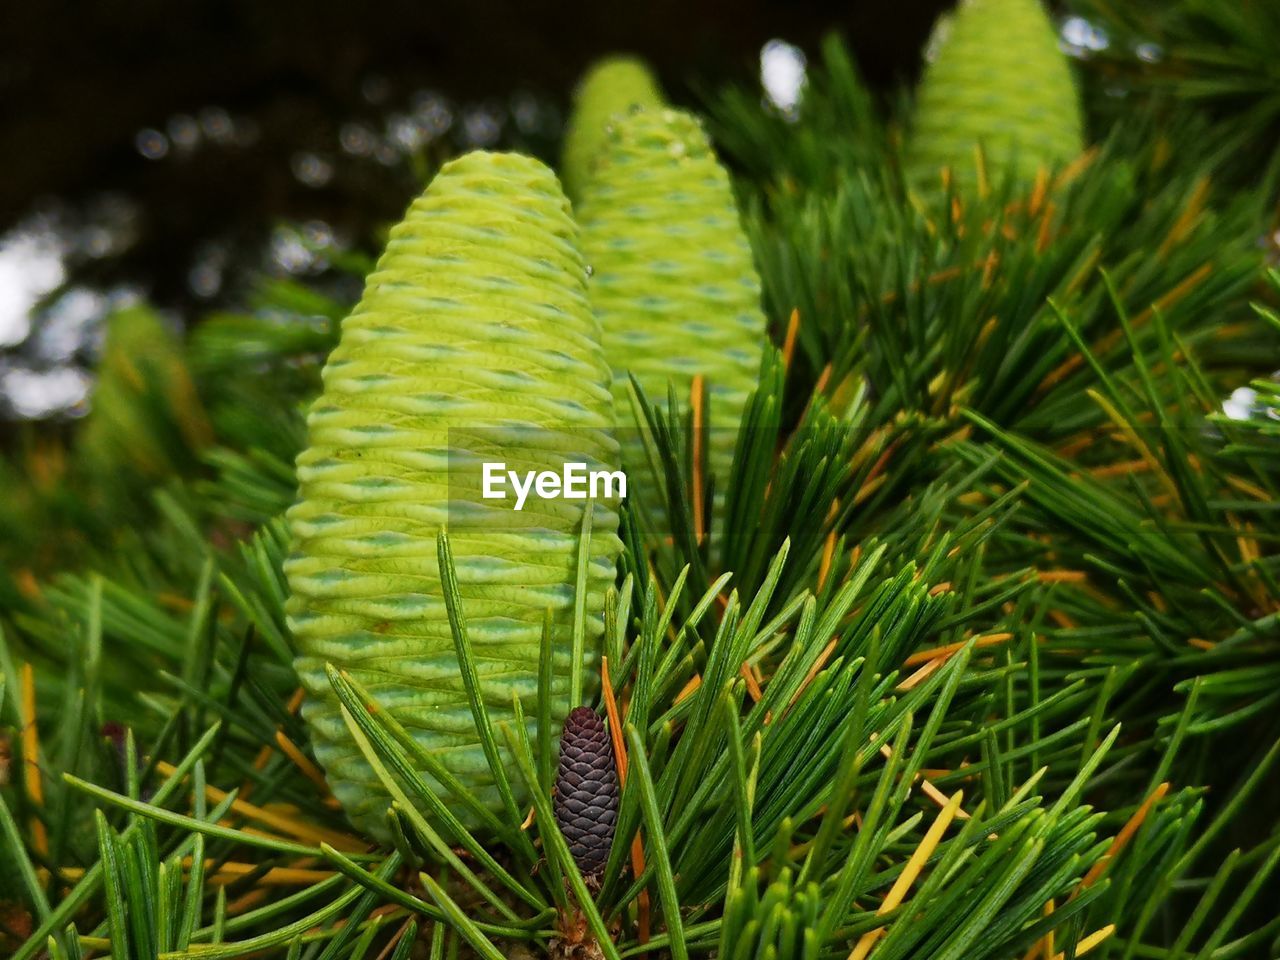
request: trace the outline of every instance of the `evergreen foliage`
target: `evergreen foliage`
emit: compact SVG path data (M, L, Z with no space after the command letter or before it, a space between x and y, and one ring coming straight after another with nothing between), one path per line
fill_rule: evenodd
M33 445L4 469L14 530L0 593L0 722L12 756L0 779L0 949L17 957L512 957L1039 958L1247 960L1280 956L1280 835L1274 800L1280 777L1280 275L1270 271L1275 189L1245 168L1275 155L1261 84L1232 89L1280 39L1263 5L1194 0L1152 6L1138 24L1163 58L1123 60L1117 4L1077 2L1111 31L1113 52L1077 64L1089 90L1124 82L1123 97L1085 97L1096 146L1025 178L984 175L924 191L909 179L910 101L872 97L839 40L826 42L794 116L770 109L745 85L707 97L707 129L734 182L762 286L770 338L728 465L709 456L708 425L683 390L629 381L627 412L644 445L645 481L664 491L662 532L649 511L622 506L617 581L594 594L574 580L567 633L585 637L600 624L599 701L617 765L616 831L603 872L584 876L556 816L556 711L564 712L555 624L535 630L528 692L462 683L484 773L522 799L498 804L450 771L359 671L317 667L349 745L378 789L365 830L351 826L319 768L314 730L303 721L284 571L304 414L349 304L293 284L268 285L244 312L201 322L179 352L209 427L190 459L160 478L121 480L131 495L90 512L58 514L96 488L82 460ZM462 532L430 533L456 669L470 674L484 650L462 583ZM169 437L176 411L151 403L128 430ZM58 515L43 537L30 519Z

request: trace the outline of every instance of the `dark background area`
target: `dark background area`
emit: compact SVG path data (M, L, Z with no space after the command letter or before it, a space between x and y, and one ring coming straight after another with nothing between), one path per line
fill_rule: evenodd
M373 127L380 115L408 106L414 92L431 89L459 102L504 101L518 91L534 92L562 105L585 64L610 50L633 50L646 56L678 98L686 81L742 77L757 67L760 45L777 36L812 52L823 32L837 28L848 36L869 79L880 87L912 72L940 0L834 3L669 0L637 4L496 0L438 3L421 0L274 2L252 0L195 0L189 3L84 1L5 5L0 42L0 234L42 201L83 202L106 191L122 191L140 206L136 258L163 288L187 273L185 259L200 239L228 230L238 234L276 218L336 217L354 227L400 213L400 192L339 177L312 189L295 176L291 159L298 150L330 151L344 122L363 120ZM177 118L217 117L212 109L251 125L250 143L209 144L150 163L138 152L138 131L165 129Z
M375 229L397 217L438 156L469 146L514 147L553 159L570 91L586 65L601 55L622 49L646 56L675 101L696 102L695 92L731 80L758 80L761 45L778 37L813 55L823 34L835 29L847 36L871 85L886 90L914 75L929 28L946 0L859 0L844 3L662 0L644 4L488 0L442 3L421 0L274 2L251 0L192 0L181 2L50 1L4 4L0 16L0 215L0 286L0 312L8 295L9 330L0 329L0 422L79 414L102 317L114 303L146 298L185 323L214 307L241 302L261 274L319 274L339 251L370 248ZM30 301L29 322L16 322L14 305ZM61 388L66 402L40 398ZM297 233L281 232L281 224L301 224Z

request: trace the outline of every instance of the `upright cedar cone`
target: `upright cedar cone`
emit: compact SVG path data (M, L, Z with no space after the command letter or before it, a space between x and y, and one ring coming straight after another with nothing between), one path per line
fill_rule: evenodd
M598 876L605 868L615 831L618 801L618 786L614 753L602 720L594 710L579 706L569 714L563 727L555 800L556 819L577 865L585 877Z
M617 116L625 114L635 107L655 107L664 103L664 97L655 77L644 62L638 58L626 56L611 56L593 65L583 77L575 91L573 109L566 127L561 164L561 176L566 192L575 203L580 200L606 138L606 128Z
M324 389L308 415L309 447L298 457L299 499L288 515L294 550L285 567L291 594L286 608L299 655L296 664L308 696L302 709L331 786L354 823L381 837L388 797L352 739L326 675L327 662L345 670L466 786L496 810L502 806L472 717L445 608L437 557L437 534L449 525L462 608L488 714L495 726L513 719L512 697L535 698L544 611L553 610L553 717L557 725L567 711L577 556L586 501L529 497L519 513L508 500L483 499L481 462L502 462L511 470L561 471L567 461L618 468L608 370L586 294L586 269L568 204L551 170L529 157L480 152L447 163L396 227L324 370ZM588 569L586 610L601 611L618 552L616 504L596 503ZM584 678L595 678L602 618L590 618Z
M990 179L997 183L1008 174L1031 180L1042 165L1050 167L1076 157L1084 148L1083 122L1078 93L1067 57L1060 49L1055 27L1039 0L963 0L955 12L939 21L929 47L933 61L927 65L921 84L906 157L908 177L920 185L938 185L941 168L949 167L962 188L976 182L975 147L982 146Z
M630 470L629 489L661 523L666 511L659 484L651 475L629 397L629 374L634 375L650 401L664 407L670 382L686 404L694 375L703 374L711 403L708 468L717 478L720 504L732 463L737 431L749 394L756 388L766 336L760 285L726 171L719 164L699 120L686 112L661 109L637 111L616 120L608 130L607 140L579 207L585 255L593 270L589 285L591 302L601 322L607 359L612 367L624 464Z

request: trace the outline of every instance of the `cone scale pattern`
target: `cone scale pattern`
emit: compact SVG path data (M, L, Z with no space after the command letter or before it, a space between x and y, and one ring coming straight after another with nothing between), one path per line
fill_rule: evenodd
M606 139L606 129L615 119L638 107L650 108L662 105L664 98L655 78L643 61L633 57L615 56L603 60L591 68L583 78L574 94L574 108L566 128L561 167L561 175L567 193L576 203L582 196Z
M713 431L708 444L708 466L722 492L732 464L737 429L748 398L756 386L766 334L760 302L760 285L726 172L719 164L699 120L687 113L664 109L635 112L614 122L580 207L584 249L592 271L589 296L602 326L607 357L612 368L624 462L632 472L632 495L642 497L653 516L666 516L656 483L650 478L630 399L628 373L635 376L650 401L665 406L669 381L686 403L694 375L703 374L708 390Z
M578 707L569 714L563 728L555 800L556 819L577 865L585 877L599 876L606 865L616 827L618 792L615 758L609 736L599 715L590 708Z
M462 606L487 708L494 726L512 718L512 694L519 694L533 717L543 612L553 610L553 716L559 724L568 698L575 574L584 501L530 498L518 513L509 501L481 499L481 462L502 461L512 470L561 470L567 460L618 468L608 370L586 296L586 271L569 207L552 172L535 160L514 155L473 153L447 164L395 229L324 370L324 389L308 416L309 447L298 457L299 499L287 516L295 548L285 567L290 589L287 611L299 654L296 664L307 694L303 711L331 786L355 824L381 837L387 796L351 738L325 674L326 662L346 670L460 780L497 810L500 804L467 701L444 604L436 537L446 524L450 532ZM585 609L599 612L619 552L615 504L596 504ZM587 678L592 678L602 623L589 619Z
M1061 52L1055 27L1039 0L963 0L955 13L939 22L930 46L935 59L927 66L921 84L906 160L909 178L921 185L937 185L941 168L948 166L962 187L976 181L975 146L983 146L989 178L996 183L1007 174L1030 180L1041 166L1051 167L1076 157L1085 147L1080 100L1067 57Z

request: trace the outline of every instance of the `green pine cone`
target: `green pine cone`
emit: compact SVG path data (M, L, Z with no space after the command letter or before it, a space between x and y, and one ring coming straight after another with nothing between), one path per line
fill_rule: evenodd
M766 338L760 286L726 171L719 165L699 120L686 112L664 109L635 112L615 122L580 207L584 249L591 268L590 299L603 328L623 440L623 460L632 472L631 489L659 519L664 515L656 483L638 480L648 472L629 397L628 374L633 374L651 401L665 406L669 381L686 402L694 375L703 374L710 399L712 433L708 445L708 466L722 495L730 471L738 427L750 393L755 389Z
M989 179L993 184L1008 176L1031 180L1039 168L1054 166L1077 156L1084 148L1083 122L1078 93L1067 57L1061 52L1056 29L1039 0L963 0L954 14L940 21L930 45L937 51L922 80L906 158L908 178L919 185L938 185L941 167L949 167L961 186L976 183L975 144L983 146Z
M554 611L554 717L558 726L567 712L576 557L585 501L531 497L517 513L512 500L483 500L481 461L503 461L510 470L562 470L565 461L618 468L608 370L586 294L586 270L568 203L550 169L524 156L476 152L447 164L397 225L324 370L324 389L308 416L309 446L298 458L299 501L287 514L295 549L285 566L291 593L287 608L299 655L295 662L308 695L303 711L330 784L354 823L380 837L388 799L350 737L325 674L326 662L346 670L455 775L496 810L499 802L466 698L446 613L437 558L437 533L448 525L465 618L487 708L495 727L512 717L512 693L519 693L532 719L544 610ZM616 503L601 503L594 514L586 610L601 611L618 552ZM596 677L601 618L589 620L587 680Z
M607 127L613 119L635 107L656 107L664 104L664 98L656 79L643 61L635 57L616 56L602 59L584 75L575 92L573 111L566 127L561 165L561 177L568 195L577 202L581 197L606 139Z

